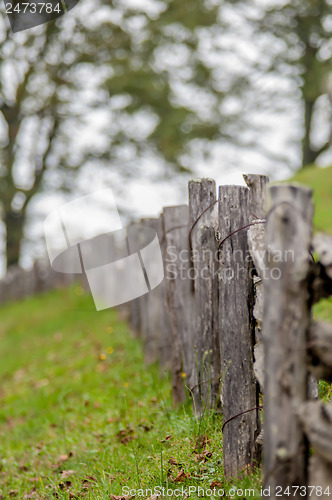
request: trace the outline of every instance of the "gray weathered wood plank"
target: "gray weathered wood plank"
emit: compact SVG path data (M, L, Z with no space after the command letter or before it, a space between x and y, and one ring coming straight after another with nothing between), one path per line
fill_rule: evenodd
M288 185L270 186L269 193L271 204L267 219L265 234L267 251L266 260L266 270L264 282L264 303L263 334L265 353L264 411L264 468L265 486L271 486L271 498L276 498L276 486L287 487L307 485L306 471L307 447L305 437L296 410L307 398L308 387L307 376L306 344L311 315L310 311L308 290L309 252L311 244L313 206L311 201L312 193L311 189ZM299 490L294 496L300 498Z
M172 389L173 402L176 405L185 400L184 384L189 386L193 377L194 359L194 311L193 304L194 298L192 282L190 278L190 271L192 266L188 235L189 235L189 209L187 205L164 207L163 212L164 232L163 249L165 273L165 279L172 345L171 353Z
M310 442L310 444L314 449L316 453L328 463L332 464L332 404L325 404L321 401L307 401L300 406L298 413L306 434Z
M247 240L247 229L242 229L231 236L222 243L219 252L220 267L219 296L219 326L221 353L221 368L224 379L222 390L223 412L224 422L242 412L258 407L258 386L256 382L253 367L254 323L252 314L253 300L253 282L250 272L252 267ZM259 410L254 410L230 420L224 428L223 443L224 473L227 478L237 475L240 471L252 469L256 464L257 457L255 441L260 431ZM220 186L219 191L219 230L222 240L249 223L251 219L249 189L241 186Z
M206 408L215 408L219 390L220 364L218 322L218 276L217 243L216 239L217 223L216 188L215 181L210 179L201 179L189 181L189 207L191 231L191 243L193 255L193 280L195 303L194 307L196 324L194 324L195 332L196 357L191 385L195 412L199 413Z
M264 175L252 174L244 174L243 177L250 191L249 195L250 199L250 219L264 219L266 215L266 202L267 186L269 181L268 177Z

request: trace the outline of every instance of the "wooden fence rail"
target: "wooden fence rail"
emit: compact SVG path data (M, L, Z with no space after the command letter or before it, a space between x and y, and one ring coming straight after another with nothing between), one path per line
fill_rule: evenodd
M223 443L224 473L226 478L249 472L260 465L263 445L265 488L270 488L270 498L276 498L279 487L283 497L287 487L332 486L332 407L317 401L317 378L332 381L332 325L312 322L312 304L332 294L332 237L325 235L312 236L312 222L313 208L310 189L291 185L269 186L267 176L245 175L246 186L220 186L217 198L215 181L208 179L190 180L188 204L164 208L160 217L139 220L136 225L137 246L146 244L139 228L152 228L158 236L164 268L164 281L148 293L119 306L119 313L129 321L134 335L142 338L146 363L159 362L163 372L167 367L171 372L173 401L176 406L191 396L194 411L198 417L210 410L223 413ZM37 263L32 271L11 269L0 283L0 302L16 299L73 282L75 276L55 273L48 265ZM119 254L115 242L109 234L104 241L103 261L112 260L110 253ZM107 295L113 286L106 272L98 287L100 295ZM319 498L319 489L313 493L299 489L293 496ZM309 444L316 451L309 461ZM314 262L313 251L319 256L319 262ZM261 417L264 405L264 434Z

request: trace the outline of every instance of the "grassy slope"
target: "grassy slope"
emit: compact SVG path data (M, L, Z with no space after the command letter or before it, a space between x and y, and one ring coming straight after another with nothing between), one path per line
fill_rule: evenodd
M315 208L314 219L314 228L315 232L323 231L332 234L332 167L321 169L313 167L309 167L297 173L292 180L305 185L309 186L313 188L313 196ZM332 322L332 296L328 299L322 300L318 304L314 306L314 318ZM325 400L331 399L332 395L332 390L331 385L321 381L319 387L320 397Z
M292 180L304 184L313 188L314 192L314 202L315 206L314 223L314 228L315 232L323 231L332 234L332 167L321 169L312 167L308 167L296 175ZM323 300L315 306L314 311L315 315L326 321L332 321L332 297L327 300Z
M314 219L314 226L316 231L325 231L332 234L332 165L331 167L322 169L313 167L308 167L299 172L294 176L293 180L302 184L312 187L314 191L315 214Z
M127 326L119 321L115 311L95 312L91 299L77 287L70 290L53 292L44 296L35 297L0 309L0 350L1 354L0 377L0 489L4 498L43 498L72 498L107 499L111 494L120 495L122 486L126 485L134 488L161 485L174 488L194 484L207 488L214 481L219 480L225 489L231 487L223 479L221 448L221 417L206 416L200 421L193 417L189 404L178 410L173 410L170 399L170 383L167 377L160 377L157 366L145 367L140 341L131 338ZM315 190L316 207L315 226L332 232L332 169L316 170L310 168L295 176L296 181L312 186ZM202 435L210 438L203 448L213 454L203 462L196 461L195 445ZM332 321L332 301L321 301L314 311L317 316ZM259 478L232 482L239 488L248 488L259 484ZM169 458L175 458L190 479L179 482L175 481L182 468L169 463ZM329 387L321 386L321 395L328 397Z
M5 499L12 495L20 499L31 493L31 498L78 498L103 499L110 498L110 494L120 495L122 486L126 485L132 488L162 486L176 487L196 484L206 488L215 480L223 482L221 447L221 416L208 416L200 421L192 416L190 405L177 410L172 409L170 398L170 383L167 376L161 377L157 367L144 365L141 343L131 337L128 327L119 321L114 310L95 312L90 296L82 294L82 289L78 287L29 299L0 309L0 347L2 358L0 369L1 386L0 399L0 489ZM197 461L197 438L209 435L201 451L211 452L202 462ZM245 479L239 486L259 485L259 480ZM176 480L181 470L191 478L181 482ZM169 464L171 457L184 467Z

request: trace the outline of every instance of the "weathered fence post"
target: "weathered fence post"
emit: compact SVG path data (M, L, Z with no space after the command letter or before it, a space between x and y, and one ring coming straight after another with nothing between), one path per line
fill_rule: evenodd
M267 186L269 181L268 177L264 175L250 174L244 174L243 177L247 185L250 190L250 219L264 219L266 215L266 202Z
M154 290L155 294L155 301L158 312L159 347L159 361L162 369L170 368L171 364L172 340L171 341L170 323L169 312L167 302L167 285L166 281L165 258L164 231L164 222L163 215L160 215L152 227L156 230L163 258L164 272L164 279L160 285Z
M186 205L167 207L163 208L163 220L164 230L163 247L165 274L165 279L169 316L172 347L171 352L172 389L173 404L177 405L185 399L184 383L190 384L193 376L194 358L194 338L193 303L194 299L192 281L190 280L191 258L189 243L189 209Z
M194 359L194 369L191 381L192 394L195 412L199 413L206 408L212 408L216 406L216 399L219 393L220 377L220 358L218 324L218 267L217 252L218 246L216 238L217 224L216 190L215 181L210 179L202 179L189 181L189 208L191 229L190 238L193 261L193 271L192 275L194 288L195 317L196 321L195 328L195 341L196 351Z
M265 351L264 444L264 475L265 487L271 487L271 498L276 498L276 489L296 486L301 487L307 484L306 472L307 444L297 413L298 408L307 399L307 359L306 346L310 321L310 310L308 284L309 254L311 240L313 207L311 199L312 193L311 189L286 185L269 187L271 203L267 218L265 238L267 252L265 258L263 335ZM292 490L292 497L300 498L301 490Z
M166 285L162 281L158 286L139 298L140 314L140 324L144 346L145 361L149 364L160 360L162 365L167 366L169 359L168 353L170 348L170 343L169 324L167 314L165 297L163 287ZM147 227L154 229L158 236L159 242L162 231L162 223L160 218L143 218L139 224L142 228ZM142 231L142 244L146 246L144 231ZM137 237L140 238L139 232Z
M253 285L251 273L252 267L247 241L247 229L243 227L251 222L249 189L241 186L220 186L219 191L219 228L221 240L219 246L220 275L219 280L219 322L221 353L221 370L224 381L222 387L223 416L224 420L223 441L224 473L227 478L234 476L245 470L250 471L256 464L255 440L260 430L260 424L258 407L258 393L253 368L254 325L252 314L253 294Z

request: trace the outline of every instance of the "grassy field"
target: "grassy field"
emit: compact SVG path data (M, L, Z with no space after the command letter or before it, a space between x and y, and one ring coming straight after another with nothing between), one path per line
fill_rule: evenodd
M313 197L315 206L314 227L316 231L324 231L332 234L332 167L321 169L313 167L307 167L295 175L292 180L305 185L312 187L313 191Z
M92 300L79 286L68 290L54 292L4 307L0 310L0 341L2 360L0 368L1 385L0 436L0 475L2 498L110 499L110 495L121 496L123 487L143 489L157 486L174 489L196 485L205 488L231 488L233 484L242 489L259 486L259 477L226 483L223 478L221 440L222 416L207 415L199 419L193 417L190 403L177 410L173 410L170 398L170 383L166 374L161 374L157 366L145 367L140 342L132 337L126 325L118 320L116 312L111 310L96 313Z
M238 491L233 498L259 498L260 475L240 480L236 478L230 483L224 480L222 462L222 415L206 414L199 419L192 415L190 402L178 409L172 408L170 383L167 373L161 373L157 366L145 367L141 343L132 337L128 327L118 319L116 311L108 310L96 313L91 297L77 285L68 290L57 291L0 308L0 381L0 498L37 499L98 499L120 498L131 489L140 490L157 486L175 490L183 488L185 493L177 498L186 498L189 486ZM321 170L309 169L297 176L295 180L315 187L316 209L315 226L332 231L332 168ZM332 321L332 300L321 302L315 309L315 316ZM320 383L320 396L327 400L331 395L331 387ZM255 487L255 496L240 491ZM139 490L135 498L142 498ZM192 494L189 498L197 498L197 494Z

